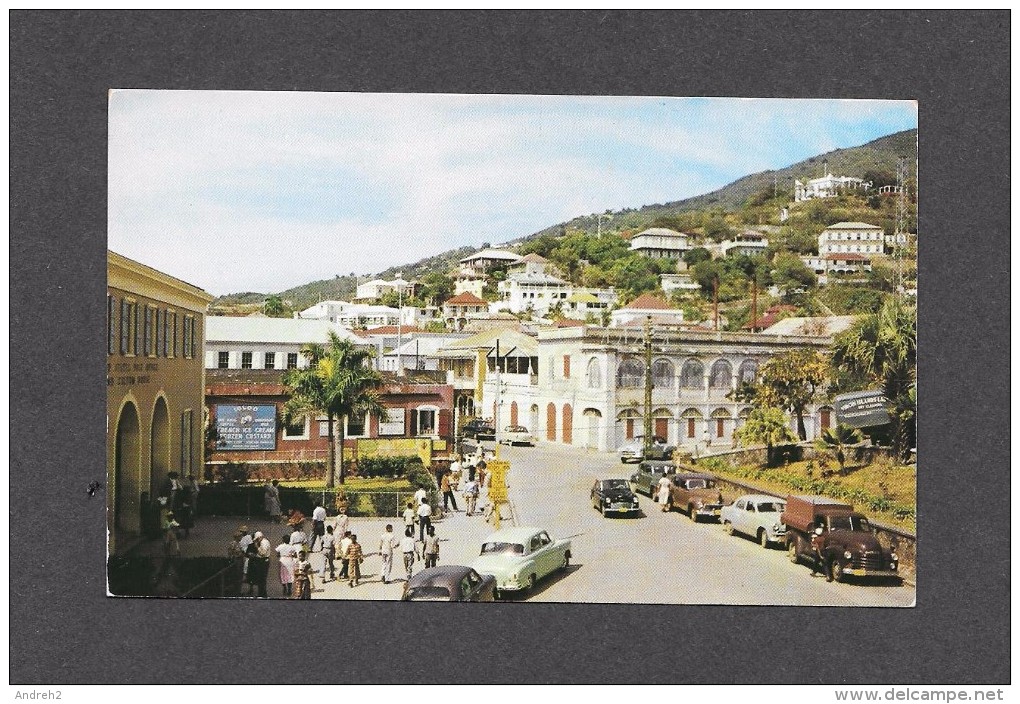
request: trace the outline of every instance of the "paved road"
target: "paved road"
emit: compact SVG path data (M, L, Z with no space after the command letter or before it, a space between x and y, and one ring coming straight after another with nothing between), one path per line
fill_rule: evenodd
M915 589L908 585L826 583L821 576L812 577L808 567L791 564L783 550L765 550L749 539L727 536L718 523L692 523L682 513L662 513L656 503L641 495L642 516L629 518L603 518L589 503L589 491L595 478L630 477L635 465L622 465L616 456L542 444L535 448L503 448L503 457L512 461L508 481L520 524L544 527L555 538L570 536L573 542L572 566L566 575L547 578L527 601L587 602L905 607L914 605Z

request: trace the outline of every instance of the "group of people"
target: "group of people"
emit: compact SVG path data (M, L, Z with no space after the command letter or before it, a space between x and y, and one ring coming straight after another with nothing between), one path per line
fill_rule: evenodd
M443 507L446 511L451 504L454 511L459 511L456 501L455 494L463 481L462 497L465 501L466 515L473 516L477 511L479 496L488 478L487 461L494 459L494 452L484 452L480 444L473 453L455 456L450 465L449 471L443 474L440 480L440 489L443 495Z
M181 479L176 471L170 471L161 488L161 494L158 500L160 528L162 532L164 555L170 558L181 557L179 540L182 537L187 538L194 526L200 488L196 478L192 477Z

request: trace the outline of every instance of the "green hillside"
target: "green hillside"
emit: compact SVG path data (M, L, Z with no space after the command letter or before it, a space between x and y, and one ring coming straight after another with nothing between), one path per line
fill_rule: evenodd
M678 201L613 211L611 220L603 220L603 233L618 237L651 226L664 226L700 235L707 241L718 241L746 227L770 227L777 248L794 253L810 253L818 232L826 225L841 220L865 220L893 232L895 202L888 198L849 196L800 204L790 210L790 219L780 224L779 211L793 200L793 182L821 176L825 161L831 174L868 178L877 186L894 183L897 158L902 155L915 164L917 129L889 135L857 147L833 150L778 170L759 172L737 180L713 192ZM277 293L289 313L328 299L351 299L358 283L354 276L338 276L334 278L312 282ZM556 244L551 240L572 232L593 236L598 225L596 216L586 214L513 241L518 248L548 255ZM462 258L478 250L473 247L460 247L405 265L388 268L371 277L391 279L399 272L406 279L423 277L430 273L447 274ZM262 303L270 294L248 292L223 296L213 301L213 311L239 315L256 303ZM589 272L587 277L570 265L570 278L589 285L609 285L634 279L621 270L616 276L603 277L600 271ZM574 243L565 257L596 259L584 244ZM916 210L912 196L907 229L915 232ZM908 183L910 192L916 195L916 184Z

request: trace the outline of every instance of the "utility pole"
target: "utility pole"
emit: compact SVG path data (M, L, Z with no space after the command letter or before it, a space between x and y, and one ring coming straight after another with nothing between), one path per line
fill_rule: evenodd
M653 387L652 370L652 353L651 322L652 318L649 314L646 319L644 327L644 360L645 364L644 387L644 443L643 454L646 458L651 455L652 441L652 391Z
M496 378L495 403L494 414L494 431L497 448L497 452L499 448L500 419L501 394L500 359L500 344L499 339L497 336L495 349L496 361L496 366L495 370Z
M401 351L402 341L402 302L403 286L398 284L398 317L397 332L398 336L397 347L397 376L404 376L404 371L402 365L402 355ZM402 282L402 275L398 274L397 278Z

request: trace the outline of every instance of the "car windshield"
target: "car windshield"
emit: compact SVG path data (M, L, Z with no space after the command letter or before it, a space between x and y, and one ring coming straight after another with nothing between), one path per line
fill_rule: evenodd
M697 489L706 488L706 481L702 479L691 479L686 481L686 485L688 489Z
M603 489L615 489L628 488L628 482L623 479L612 479L608 480L603 480L601 483Z
M524 544L519 544L503 542L487 542L482 545L481 554L524 554Z
M830 518L830 530L841 530L870 532L871 528L867 519L863 517L851 515L852 516L838 516Z
M758 504L757 505L757 511L765 513L779 513L783 511L785 507L785 504L773 502L763 502Z
M410 588L407 593L408 598L414 600L449 600L451 596L449 588L432 585L422 585L424 586Z

